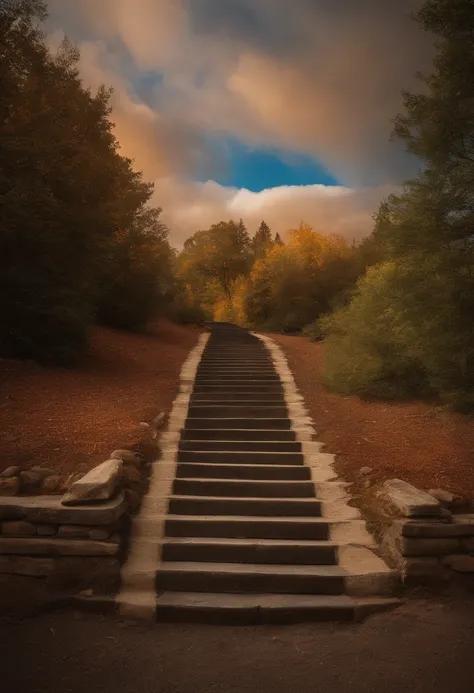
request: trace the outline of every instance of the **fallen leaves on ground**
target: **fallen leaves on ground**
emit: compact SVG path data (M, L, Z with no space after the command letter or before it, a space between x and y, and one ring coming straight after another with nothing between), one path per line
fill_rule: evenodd
M468 498L474 498L474 420L472 416L451 413L423 402L393 403L364 401L354 396L344 396L326 391L321 382L322 358L319 344L310 342L300 337L270 335L284 350L298 387L314 420L318 440L324 443L328 452L337 454L337 467L343 477L352 482L361 467L372 467L374 471L372 478L377 481L396 477L401 478L421 488L443 488Z
M0 471L11 465L29 468L35 464L62 472L86 472L95 465L105 460L112 450L136 443L140 436L138 426L141 421L152 421L161 410L169 410L177 393L181 365L199 338L199 330L175 325L166 321L160 321L147 333L133 333L105 328L95 328L89 353L81 365L73 370L44 368L32 362L0 360Z

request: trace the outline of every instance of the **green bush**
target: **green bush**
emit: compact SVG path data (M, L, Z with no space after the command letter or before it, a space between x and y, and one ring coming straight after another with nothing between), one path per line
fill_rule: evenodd
M323 344L325 363L324 379L327 386L340 392L388 398L410 396L437 396L443 401L457 408L470 408L473 403L474 381L474 334L470 328L466 329L471 302L470 298L474 293L474 280L468 273L462 277L443 262L443 258L421 256L407 260L373 266L359 283L352 303L320 321L327 337Z
M359 281L354 297L348 307L342 308L321 320L321 328L327 336L322 346L325 365L324 382L331 389L347 394L365 395L388 398L417 394L425 387L422 364L406 344L409 328L404 322L402 312L397 304L397 267L392 263L386 263L370 269L365 277Z
M325 337L324 332L321 323L321 319L319 318L302 329L301 336L302 336L313 342L320 341Z

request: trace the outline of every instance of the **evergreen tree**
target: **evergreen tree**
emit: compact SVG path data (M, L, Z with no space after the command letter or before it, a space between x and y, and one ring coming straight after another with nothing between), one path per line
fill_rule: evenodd
M327 327L331 335L326 348L328 381L340 389L375 394L398 393L438 394L446 401L461 407L474 407L474 331L472 317L474 310L474 200L473 196L474 162L474 0L426 0L416 17L424 29L437 34L440 40L432 74L423 78L425 88L422 94L404 93L405 113L396 116L394 135L406 141L409 150L423 160L423 170L417 179L407 183L402 194L391 196L380 208L371 242L378 262L361 282L350 306L329 319Z
M270 227L266 223L263 219L252 241L252 246L255 259L260 259L273 244Z
M284 245L283 241L282 240L279 233L277 232L275 236L274 243L277 245Z
M168 269L156 262L155 251L164 259L167 241L155 233L158 227L149 221L154 213L147 205L154 189L132 167L132 161L120 156L110 120L109 91L103 87L95 94L83 86L78 74L79 51L66 39L56 55L51 54L39 26L46 16L46 6L39 0L6 0L0 3L0 204L0 356L28 358L57 363L71 363L86 345L89 328L104 305L108 305L107 314L112 315L113 296L126 247L128 273L122 274L123 292L115 294L118 302L128 301L128 314L140 313L140 323L144 321L143 309L145 292L149 318L160 305L163 287L156 288L156 270L165 279ZM150 252L150 236L161 240ZM153 284L144 279L154 274Z

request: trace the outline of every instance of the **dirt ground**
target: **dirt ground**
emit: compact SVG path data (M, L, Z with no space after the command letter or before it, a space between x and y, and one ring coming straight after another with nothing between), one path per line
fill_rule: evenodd
M318 440L326 444L328 452L337 454L338 470L345 479L352 481L362 466L373 467L372 479L377 482L389 478L401 478L421 488L442 488L459 494L466 498L474 499L474 417L449 413L421 402L397 403L367 402L353 396L349 397L327 392L321 384L322 359L319 345L303 338L271 334L272 338L283 348L298 386L314 419Z
M79 367L70 370L43 368L32 362L0 360L0 471L11 465L18 465L27 469L37 464L63 473L84 472L104 460L113 449L132 444L142 436L138 426L141 421L148 422L162 410L169 410L177 391L180 368L192 347L196 344L200 331L161 321L146 335L98 327L94 332L90 352Z
M0 653L2 690L20 693L99 693L110 691L121 693L292 693L473 693L472 650L474 643L474 606L472 600L450 600L410 602L394 611L372 617L364 623L355 625L311 624L288 626L230 627L145 623L125 623L111 617L69 613L52 613L18 623L0 622Z

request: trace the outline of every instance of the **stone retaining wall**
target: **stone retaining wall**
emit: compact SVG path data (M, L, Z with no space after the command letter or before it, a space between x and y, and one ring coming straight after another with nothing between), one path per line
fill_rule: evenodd
M470 575L474 581L474 513L454 514L448 510L435 498L403 481L394 479L386 483L381 496L392 515L390 521L382 524L377 528L382 551L400 571L405 583L414 583L435 581L448 581L459 574Z
M124 494L120 493L116 498L93 505L70 507L63 505L59 497L49 496L0 499L0 575L9 577L20 576L44 580L46 586L52 590L67 591L92 591L96 593L110 593L118 589L120 581L120 567L124 550L124 528L127 522L127 505Z

